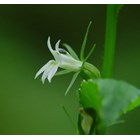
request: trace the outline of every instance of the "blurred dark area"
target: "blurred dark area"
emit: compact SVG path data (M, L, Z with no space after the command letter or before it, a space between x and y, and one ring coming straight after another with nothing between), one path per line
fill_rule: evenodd
M71 74L53 78L51 84L46 80L44 86L41 82L40 77L34 81L34 76L39 69L53 57L49 51L46 43L48 36L50 36L53 47L57 40L61 39L61 42L69 44L79 54L80 49L87 26L90 20L92 23L92 27L89 34L87 47L85 53L86 55L94 42L97 45L93 55L88 61L96 65L101 71L102 67L104 47L105 30L106 10L106 5L89 5L0 5L0 134L76 134L76 132L63 110L62 105L66 108L76 125L79 107L78 100L78 96L76 91L79 87L81 79L78 79L66 97L64 93L73 75ZM120 80L123 80L140 88L140 80L139 76L140 66L140 17L139 19L140 11L140 5L124 5L120 12L118 19L117 38L115 58L113 72L113 78ZM107 134L140 134L140 107L135 110L130 112L122 117L125 119L125 123L112 126L108 130Z

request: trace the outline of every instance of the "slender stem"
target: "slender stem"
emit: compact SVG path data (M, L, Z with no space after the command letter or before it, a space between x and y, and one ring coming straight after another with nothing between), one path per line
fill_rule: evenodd
M112 72L114 59L115 48L116 40L116 32L117 24L116 26L117 22L117 12L118 8L117 10L115 3L114 5L112 4L108 4L110 5L107 5L106 26L105 42L105 48L103 62L103 69L102 74L103 78L110 78L112 76Z

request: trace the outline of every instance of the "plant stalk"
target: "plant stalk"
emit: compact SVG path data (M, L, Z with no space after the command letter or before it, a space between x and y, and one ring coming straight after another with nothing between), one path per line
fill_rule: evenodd
M104 78L108 78L112 77L112 72L114 60L114 56L116 43L116 37L117 21L117 16L118 10L117 5L113 4L108 4L107 7L106 22L106 26L105 43L105 47L103 61L103 66L102 77Z

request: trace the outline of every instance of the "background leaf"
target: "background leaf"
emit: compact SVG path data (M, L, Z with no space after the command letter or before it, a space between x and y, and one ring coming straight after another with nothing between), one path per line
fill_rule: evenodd
M80 102L83 106L85 108L91 107L99 111L101 115L99 116L98 116L101 120L103 126L106 127L107 127L114 123L119 119L122 114L134 109L135 108L140 105L140 90L133 86L127 83L122 81L118 81L111 79L99 79L94 81L92 80L82 82L79 95L80 99Z

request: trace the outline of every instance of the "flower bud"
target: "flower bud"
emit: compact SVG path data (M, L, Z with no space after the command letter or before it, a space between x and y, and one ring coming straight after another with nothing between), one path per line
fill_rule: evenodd
M93 65L87 62L85 62L82 67L81 70L80 74L82 78L86 80L91 79L101 78L100 77L100 71Z

